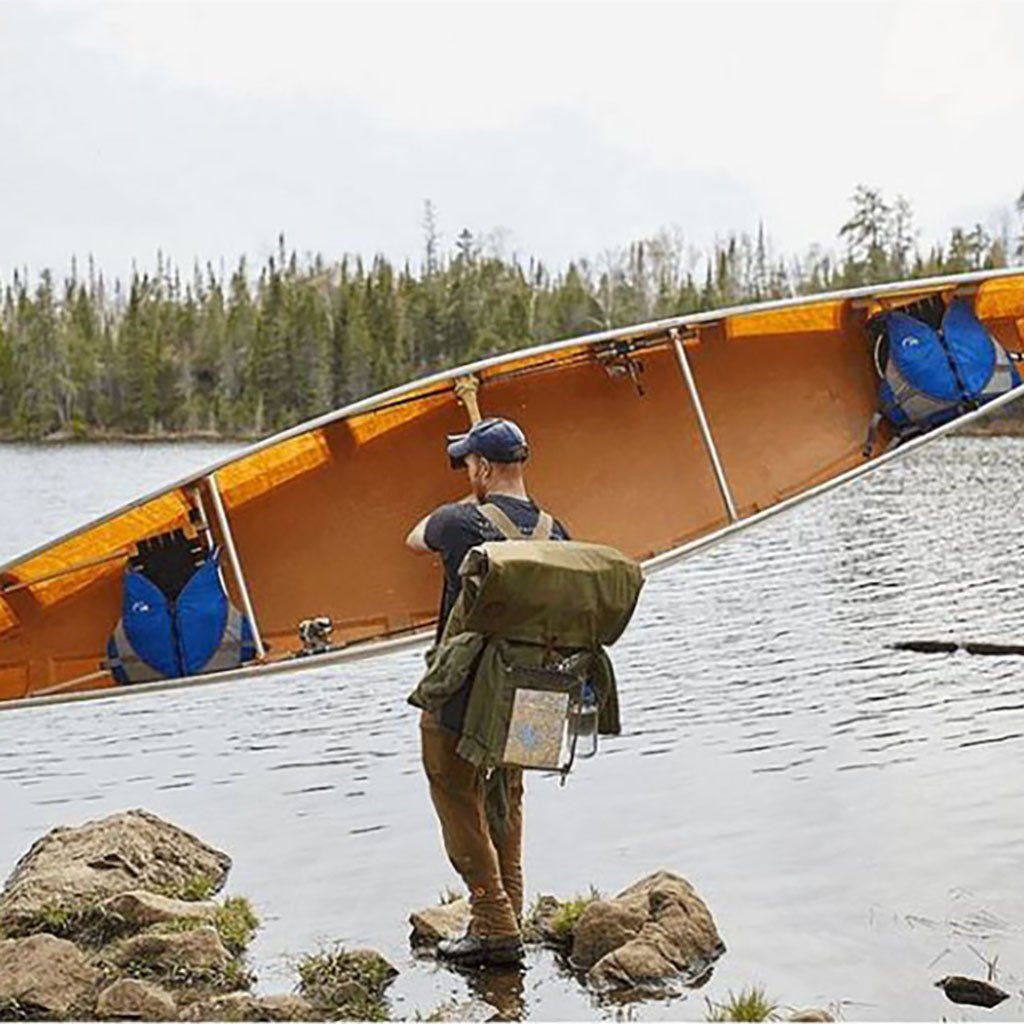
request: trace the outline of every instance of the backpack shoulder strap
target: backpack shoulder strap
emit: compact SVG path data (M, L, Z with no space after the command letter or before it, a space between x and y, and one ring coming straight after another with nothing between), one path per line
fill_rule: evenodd
M538 520L531 534L531 539L536 540L550 540L553 534L554 522L553 518L548 512L541 510L539 514Z
M493 503L485 503L478 506L480 512L502 535L507 540L517 540L526 539L520 529L502 509ZM528 538L535 540L548 540L552 537L554 526L553 517L543 509L539 514L537 522Z
M490 503L485 503L478 506L478 510L502 535L507 540L514 540L523 539L522 533L507 514L497 505Z

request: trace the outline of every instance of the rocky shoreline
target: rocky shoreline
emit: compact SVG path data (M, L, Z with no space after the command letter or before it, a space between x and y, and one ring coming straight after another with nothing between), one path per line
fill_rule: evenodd
M305 1021L309 1020L394 1020L386 991L400 971L376 950L328 946L297 958L292 992L258 995L246 951L260 923L246 897L222 895L232 858L177 826L143 810L129 810L78 826L56 828L35 842L15 866L0 895L0 1020ZM566 900L541 895L524 921L524 938L542 955L555 957L597 1001L625 1002L676 995L706 983L725 948L708 907L685 879L668 871L655 871L608 899L596 892ZM431 961L439 939L463 932L470 914L466 900L451 894L410 916L413 962ZM710 1019L777 1019L776 1008L755 989L732 1004L708 1004ZM516 1020L482 1002L438 1006L426 1020ZM789 1020L833 1020L831 1013L817 1009L791 1012Z
M144 810L131 810L73 828L56 828L36 842L18 862L0 895L0 1020L120 1020L197 1021L378 1020L389 1019L383 992L398 971L374 950L321 949L297 960L295 992L270 995L254 994L255 977L246 960L246 951L260 921L245 897L214 898L223 889L232 864L230 857L180 828Z

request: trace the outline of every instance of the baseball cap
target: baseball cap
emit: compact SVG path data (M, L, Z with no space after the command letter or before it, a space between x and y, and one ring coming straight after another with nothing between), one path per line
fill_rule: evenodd
M463 468L467 454L477 454L491 461L507 463L525 461L528 456L529 450L525 435L519 426L511 420L493 416L476 423L467 434L449 436L447 450L453 468Z

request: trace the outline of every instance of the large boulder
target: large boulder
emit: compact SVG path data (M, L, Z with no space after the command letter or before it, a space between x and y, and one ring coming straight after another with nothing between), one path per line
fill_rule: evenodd
M11 935L37 929L39 920L62 912L73 913L122 893L143 889L177 896L214 893L223 886L232 862L229 857L182 829L144 810L130 810L79 826L55 828L36 842L16 865L0 897L0 928Z
M184 1021L311 1021L323 1018L306 999L297 995L280 995L258 996L244 992L234 992L195 1002L181 1013L180 1019Z
M447 903L431 906L413 912L409 918L412 929L409 942L415 947L433 947L442 939L458 937L466 932L470 919L470 907L467 899L459 898Z
M114 982L101 991L97 999L96 1012L100 1017L115 1019L155 1021L177 1020L177 1007L174 999L167 991L155 984L134 978L123 978Z
M43 933L25 938L0 941L0 1004L9 1004L12 1014L27 1016L66 1017L81 1016L86 1006L91 1004L93 992L101 977L100 972L89 964L82 952L69 941Z
M668 871L658 871L642 879L609 900L596 900L584 910L574 930L571 960L574 966L587 972L588 983L597 991L662 989L676 982L689 983L700 977L725 950L708 908L685 879Z

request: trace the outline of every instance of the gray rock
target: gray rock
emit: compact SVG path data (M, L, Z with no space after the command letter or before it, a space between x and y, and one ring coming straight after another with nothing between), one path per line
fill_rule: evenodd
M15 867L0 897L0 927L14 935L45 911L71 911L89 907L120 893L143 889L153 891L182 891L204 879L213 893L223 887L231 862L229 857L176 826L142 810L130 810L76 827L56 828L35 842Z
M111 896L100 905L102 910L120 916L128 924L140 929L155 924L174 921L199 919L212 921L216 916L219 905L211 901L190 901L175 899L139 889Z
M565 945L564 938L553 928L553 921L562 904L555 896L542 894L538 896L523 924L523 940L528 943L544 943L561 947Z
M69 941L43 933L24 938L0 941L0 1001L12 1001L21 1007L50 1016L67 1017L91 1004L93 991L100 979L100 972L90 965L80 950Z
M214 972L223 971L228 967L232 959L215 929L207 925L190 931L161 933L157 932L143 933L124 940L106 954L111 963L119 967L126 967L132 964L143 964L155 973L171 973L177 969Z
M805 1008L793 1012L788 1016L787 1020L791 1022L806 1022L806 1024L827 1024L827 1022L832 1022L836 1019L826 1010L817 1008Z
M435 946L441 939L457 937L465 932L470 920L470 907L467 899L461 898L450 903L430 906L412 913L409 920L412 927L410 941L413 946Z
M497 1014L495 1008L488 1003L476 1000L458 1001L453 1000L440 1005L425 1018L427 1021L446 1022L470 1022L470 1024L479 1024L497 1019L504 1019Z
M123 978L112 983L99 994L96 1005L96 1011L99 1016L107 1018L154 1021L177 1020L177 1008L174 998L162 988L155 984L132 978Z
M306 1021L324 1019L305 998L295 995L275 995L259 997L245 992L234 992L193 1003L181 1013L180 1020L187 1021Z
M635 989L659 989L674 981L693 981L725 950L709 910L686 880L670 872L658 871L629 887L610 900L597 900L584 910L575 927L571 960L574 965L587 972L588 983L599 992Z

